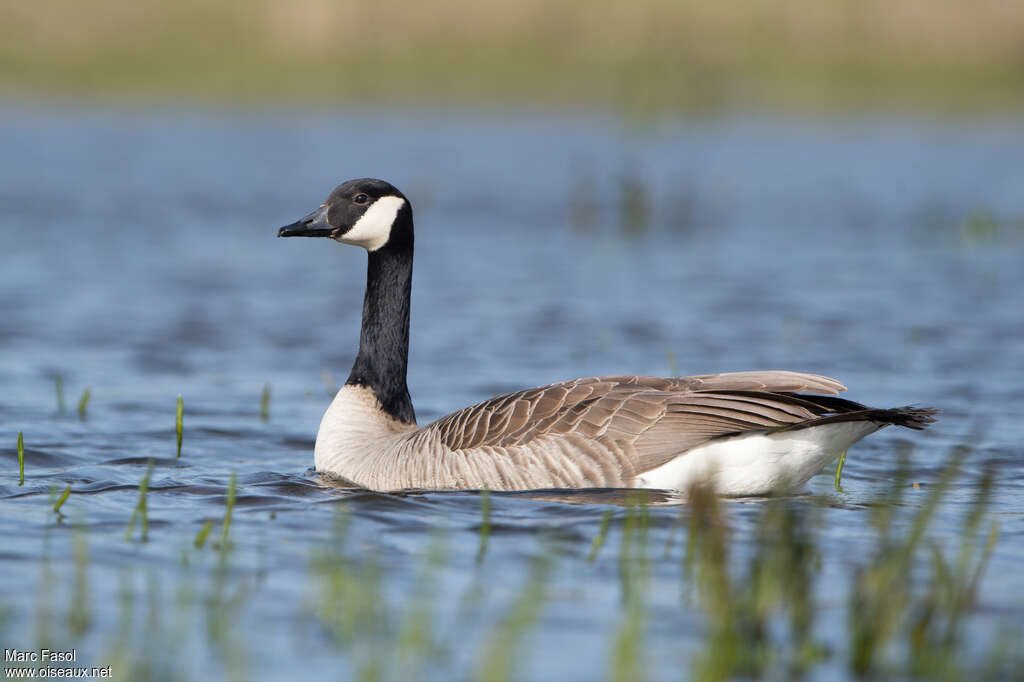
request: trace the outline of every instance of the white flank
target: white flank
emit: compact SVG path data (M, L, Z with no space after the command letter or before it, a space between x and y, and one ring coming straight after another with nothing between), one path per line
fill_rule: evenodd
M339 238L340 242L364 247L369 251L374 251L385 245L390 237L391 229L398 212L405 203L404 199L394 196L385 196L376 200L365 212L352 228Z
M636 487L687 491L693 484L709 485L719 494L729 496L756 496L791 490L801 485L858 440L882 427L877 423L859 421L836 423L770 434L752 434L717 440L692 449L662 465L637 477Z

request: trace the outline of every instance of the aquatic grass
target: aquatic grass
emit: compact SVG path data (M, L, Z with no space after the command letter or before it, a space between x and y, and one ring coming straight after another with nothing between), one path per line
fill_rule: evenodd
M834 486L837 491L841 491L841 476L847 454L845 449L841 454L838 460L834 478Z
M624 610L623 615L615 633L611 650L611 678L617 682L639 682L646 678L644 665L645 647L644 637L647 625L647 610L645 600L638 596L630 599ZM643 595L642 589L636 589L633 594Z
M544 632L537 628L544 612L570 604L552 579L554 548L540 544L521 589L507 603L493 603L482 591L471 602L475 619L497 618L479 641L463 638L464 629L443 627L445 612L438 588L450 581L452 561L444 552L436 530L414 549L416 579L407 585L372 539L350 534L351 510L341 508L330 541L312 551L310 595L316 618L338 647L338 675L346 679L404 680L428 669L443 679L520 680L531 654L526 639ZM817 595L834 589L820 584L821 543L817 531L822 509L802 498L732 502L696 492L679 511L687 521L690 575L697 586L694 603L708 626L699 642L682 641L694 680L759 679L799 679L818 676L822 659L843 665L848 651L832 640L826 646L816 638ZM975 481L976 494L963 520L962 542L947 556L930 540L926 527L912 564L931 571L933 587L919 578L888 652L902 655L879 658L864 678L1019 681L1023 659L1015 641L999 636L978 654L962 635L984 567L998 534L986 513L994 485L993 472L987 471ZM143 594L151 605L137 622L132 614L117 630L131 634L120 638L103 663L115 663L129 679L180 679L192 676L188 665L164 653L172 641L176 650L206 647L217 655L225 678L244 680L249 674L244 641L238 634L248 606L260 592L260 579L218 562L202 597L169 603L153 571L144 587L118 594ZM658 566L649 553L666 516L637 497L620 514L605 508L618 534L617 554L599 556L605 563L617 562L623 587L621 613L605 628L606 646L600 647L606 680L641 680L658 671L645 668L664 640L650 637L652 618L661 616L648 604L650 581ZM85 547L77 547L74 580L69 597L44 623L48 636L83 638L101 623L99 599L89 597L87 578L78 577L89 563ZM906 504L876 516L888 519L892 547L913 536L916 512L905 519ZM180 642L167 627L169 616L184 624L194 623L197 616L206 618L206 636L179 627ZM879 500L902 499L910 489L908 479L896 477L904 492L886 492ZM178 583L181 590L195 586L204 575L190 570ZM579 552L567 552L575 558L568 568L573 575L586 567ZM577 550L594 545L594 540L571 540ZM547 572L538 576L538 561L549 562ZM838 679L854 679L853 671L840 671ZM71 635L73 617L80 623L78 635Z
M336 515L330 539L311 554L310 571L316 579L308 602L316 617L315 621L329 636L331 643L340 650L347 672L343 677L363 680L416 679L426 666L445 665L449 660L449 646L441 639L438 627L438 576L447 565L444 538L439 530L432 530L422 559L415 564L415 579L409 587L408 596L395 602L386 598L383 567L378 547L359 539L359 546L351 545L348 531L351 519L348 507L341 507Z
M725 680L737 673L745 650L740 641L740 625L737 621L745 615L736 605L729 573L729 541L719 500L711 490L704 486L694 486L688 491L689 511L689 533L683 575L695 585L700 604L705 610L707 631L702 653L694 659L692 678L704 682Z
M244 647L245 633L238 628L239 619L249 599L259 587L260 577L247 576L235 577L228 560L230 553L224 550L227 544L222 544L222 553L212 570L210 585L203 596L202 603L205 607L206 633L207 638L222 661L229 679L241 681L251 679L247 665L249 658Z
M666 536L662 554L663 560L669 560L678 532L685 527L686 519L685 511L686 509L685 503L679 505L680 512L676 519L671 524Z
M645 678L643 661L647 614L646 593L650 569L648 555L649 510L644 500L634 498L627 508L622 524L618 563L623 604L622 615L613 636L610 665L611 678L617 682L635 682Z
M955 670L964 623L963 619L976 600L978 586L999 536L999 522L989 523L987 530L982 528L982 521L992 494L994 475L990 468L980 474L971 511L966 517L959 537L961 545L954 561L947 561L939 545L930 543L931 577L927 591L913 597L907 616L907 636L910 660L910 670L917 676L935 678L950 670Z
M647 559L646 555L649 520L649 509L642 494L637 491L631 491L627 498L627 505L621 526L620 546L617 559L622 597L627 604L634 597L631 593L638 583L635 571L646 571Z
M965 446L956 446L925 499L912 519L908 531L901 537L893 531L893 510L899 507L906 488L907 470L905 462L887 494L879 502L872 520L876 536L876 547L868 562L858 567L848 601L849 668L857 675L867 675L879 666L879 658L888 645L910 621L910 614L918 608L930 614L948 605L939 593L944 584L946 595L954 594L958 610L973 599L964 569L956 579L951 579L945 563L937 549L931 551L933 575L931 590L923 596L915 591L914 570L918 553L940 502L959 472L962 461L971 450ZM910 635L912 651L921 649L912 643L931 637L931 615L917 622L915 634ZM976 514L969 515L968 524L976 523L986 503L991 483L984 483L976 499ZM961 611L945 608L946 626L955 630ZM970 538L963 542L973 542L974 528L968 528ZM984 554L978 564L979 571L987 560ZM943 649L930 647L932 654Z
M815 508L803 508L786 499L767 499L759 507L748 560L742 565L731 556L736 542L732 537L726 517L725 503L705 487L699 486L689 491L689 529L683 574L686 581L694 586L696 603L704 613L706 630L700 655L695 658L692 671L693 679L709 682L739 677L780 679L798 677L826 655L826 650L813 638L815 609L813 587L820 563L814 527L817 515Z
M956 448L922 503L900 533L894 516L902 509L905 491L910 489L907 451L903 452L891 484L872 507L871 518L877 535L870 560L856 568L847 593L847 664L854 675L905 674L921 679L939 678L962 679L971 668L963 664L964 652L959 634L998 536L998 525L982 523L993 484L991 471L981 476L970 514L965 519L957 561L948 562L937 544L928 542L928 527L969 449ZM828 647L814 636L814 619L819 610L813 598L822 559L815 529L820 511L784 498L761 503L747 568L739 571L730 549L737 544L730 536L722 501L705 489L692 489L686 511L690 519L683 578L696 586L696 602L707 616L705 642L692 670L694 679L708 681L744 677L789 678L802 675L830 655ZM927 557L933 579L927 588L921 590L916 571ZM897 641L907 660L901 665L884 656Z
M269 384L264 384L261 394L259 414L262 421L268 421L270 416L270 410L271 388Z
M233 472L230 477L227 488L224 517L222 523L221 546L222 551L227 549L229 534L233 513L233 509L235 504L237 483L236 474Z
M83 420L86 418L88 406L91 396L91 389L87 387L84 390L78 402L77 411L79 418Z
M202 549L213 526L213 520L206 520L203 525L197 533L193 542L194 547L197 549Z
M17 441L17 452L19 467L19 487L24 486L24 445L23 432L19 430Z
M208 661L214 665L217 679L249 680L244 642L237 634L237 617L252 593L250 576L225 570L225 563L203 564L199 572L186 563L175 579L176 584L172 590L163 589L165 571L153 565L140 571L135 564L120 567L115 596L106 604L101 603L102 612L95 621L105 626L101 634L106 643L96 660L112 667L114 679L133 680L181 680L210 678L209 669L198 668ZM115 610L117 615L113 622L104 615ZM199 621L204 621L205 629L197 628ZM186 650L194 653L186 657L180 653Z
M117 623L109 634L101 660L111 665L115 677L125 680L171 680L185 678L180 669L185 667L180 658L176 660L171 658L171 652L178 648L179 642L171 642L163 622L169 612L163 603L160 585L152 571L145 574L145 587L140 590L134 586L134 568L124 568L119 574L116 598L117 606ZM137 591L145 600L137 599Z
M761 660L756 662L756 669L781 668L787 677L803 674L813 664L825 657L826 651L814 636L814 619L816 607L810 585L814 585L821 562L815 527L819 520L819 510L813 507L801 509L788 500L770 500L759 516L755 539L755 550L747 570L747 581L750 585L749 602L755 613L755 627L763 627L767 632L773 620L785 622L786 634L778 638L766 637Z
M535 625L547 603L549 586L549 578L553 569L553 561L547 552L539 550L532 560L527 578L520 592L483 646L482 654L474 679L483 682L505 682L516 678L515 669L521 642Z
M486 489L480 490L480 497L481 519L479 529L479 544L476 559L477 564L482 562L487 550L490 532L491 492Z
M439 679L513 680L544 665L528 642L552 630L542 617L549 612L556 623L573 610L587 608L588 593L564 589L591 574L617 567L621 596L620 611L594 634L604 638L593 654L602 661L598 678L632 681L665 676L650 661L662 660L666 637L659 622L673 606L663 602L665 574L660 543L686 523L683 590L692 589L693 599L680 607L696 612L705 625L701 635L682 634L678 659L689 662L679 675L697 680L817 678L823 674L842 679L1020 680L1024 666L1018 630L998 631L987 646L970 639L978 591L1000 532L989 513L999 478L990 466L962 486L956 458L945 464L934 485L922 480L921 494L913 492L905 451L889 486L859 514L870 515L876 534L860 561L824 555L823 518L837 512L824 501L806 497L731 501L695 489L678 511L649 506L642 495L627 496L626 506L599 509L601 522L595 538L557 537L553 546L541 543L526 561L512 566L491 561L464 575L480 535L475 528L457 531L456 551L448 556L438 529L394 548L352 521L367 510L352 501L339 506L332 534L311 547L308 583L299 613L281 612L283 621L309 622L336 647L337 676L347 679L400 680L416 678L426 669ZM242 626L256 599L277 598L277 586L267 595L261 572L223 562L196 562L183 569L176 602L159 586L160 569L150 570L142 587L123 586L118 595L132 602L118 625L106 626L102 581L96 594L90 592L86 527L75 525L75 560L39 582L39 646L65 641L78 646L99 636L112 643L102 662L115 664L115 675L129 679L189 679L197 659L176 660L168 651L195 651L215 658L219 677L246 680L250 673ZM879 645L863 676L849 668L850 615L844 628L827 627L846 614L829 606L858 588L859 575L879 559L898 560L908 540L916 544L905 564L907 595L887 591L876 598L896 600L896 626ZM945 508L953 482L974 494L966 499L952 539L940 545L918 519L946 476L950 481L929 514ZM460 576L475 580L462 600L470 615L452 614L449 588ZM521 582L510 600L494 603L492 585ZM821 564L827 560L842 569L835 585L822 583ZM492 492L488 520L493 531L501 508ZM572 556L562 578L556 574L554 556ZM214 522L206 521L196 537L201 548ZM831 607L836 615L823 629L818 621ZM617 552L603 549L609 535L617 541ZM196 618L205 619L207 630L193 628ZM954 451L955 457L967 457L967 448ZM411 559L401 569L393 560ZM660 603L651 600L655 585ZM317 656L332 655L321 646Z
M60 510L62 506L68 498L71 492L71 486L67 485L64 490L57 500L53 508L53 512L60 514Z
M180 458L182 446L183 426L183 416L184 412L183 399L181 393L177 397L175 416L176 444L177 445L176 458Z
M588 563L593 563L605 542L610 528L613 515L612 510L608 509L603 513L598 531L591 543L590 549L586 559Z
M138 486L139 494L139 498L135 508L130 518L125 535L125 540L130 541L137 521L141 518L141 541L146 542L148 538L148 524L147 495L151 476L154 466L154 459L150 458L148 461L145 473Z

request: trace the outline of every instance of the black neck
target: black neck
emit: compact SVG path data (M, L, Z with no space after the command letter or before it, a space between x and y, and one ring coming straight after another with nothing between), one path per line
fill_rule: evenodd
M415 416L406 381L407 373L413 248L410 238L407 243L390 243L368 254L367 282L363 310L359 350L347 383L367 387L373 390L384 410L400 422L414 424Z

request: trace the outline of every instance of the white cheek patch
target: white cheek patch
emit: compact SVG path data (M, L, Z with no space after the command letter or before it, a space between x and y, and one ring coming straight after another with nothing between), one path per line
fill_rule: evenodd
M350 230L337 240L341 242L364 247L369 251L374 251L385 245L390 237L390 231L399 211L405 203L404 199L394 196L385 196L376 200L366 211Z

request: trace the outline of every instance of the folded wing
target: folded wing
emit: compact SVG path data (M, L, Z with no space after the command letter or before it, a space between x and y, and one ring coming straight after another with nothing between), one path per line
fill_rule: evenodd
M509 448L526 445L541 435L575 441L580 437L621 444L629 455L622 463L627 478L656 467L686 451L712 439L748 432L797 427L826 416L867 409L857 403L832 397L846 388L839 382L823 376L784 371L755 371L673 378L630 376L593 377L568 381L505 395L465 408L424 427L423 431L434 432L449 449L463 451L483 447ZM823 395L803 395L803 390Z

